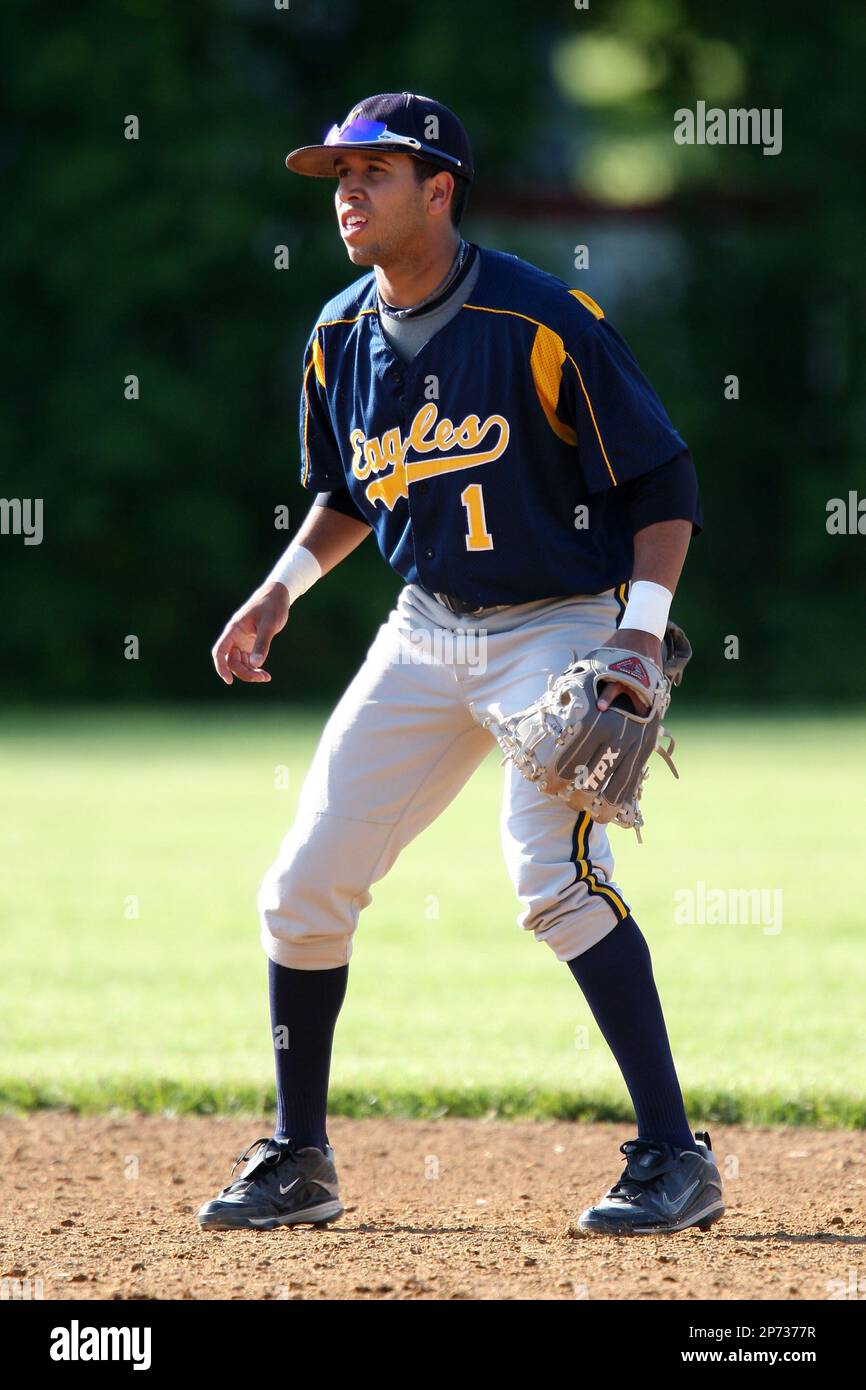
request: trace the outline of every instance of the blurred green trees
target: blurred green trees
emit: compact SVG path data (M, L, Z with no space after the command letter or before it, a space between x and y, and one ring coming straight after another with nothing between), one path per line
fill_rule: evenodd
M528 6L516 0L414 7L382 0L295 0L287 11L266 0L86 0L72 8L9 7L1 17L9 109L2 142L5 215L2 220L3 344L0 496L44 498L45 539L38 547L0 535L6 650L0 680L6 699L162 699L226 694L211 672L208 647L227 616L261 578L289 537L273 529L274 508L289 506L293 531L312 499L299 486L296 423L300 351L322 301L354 276L333 229L330 185L291 177L282 166L287 149L317 137L362 94L396 88L433 93L460 111L474 140L478 170L466 234L520 253L598 297L629 340L691 446L701 474L707 533L694 545L677 611L698 649L688 685L713 701L818 698L818 678L801 663L805 644L847 642L863 599L863 537L827 535L826 500L866 486L863 373L864 261L862 88L866 11L854 0L824 6L630 0L580 11L563 2ZM400 584L369 543L300 603L272 664L285 699L333 696L347 682ZM673 111L697 102L783 110L783 153L769 158L753 147L675 145ZM863 695L866 656L848 651L844 689ZM590 269L573 270L569 248L590 244ZM140 637L140 660L123 660L125 635ZM726 635L740 637L740 660L723 659ZM274 269L275 246L288 246L290 269ZM739 400L724 399L725 377L739 378ZM123 138L128 115L139 118L139 139ZM125 399L124 382L137 376L140 399Z

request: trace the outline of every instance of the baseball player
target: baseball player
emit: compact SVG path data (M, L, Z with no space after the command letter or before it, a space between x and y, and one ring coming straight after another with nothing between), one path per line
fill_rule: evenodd
M328 719L301 791L295 819L259 892L261 939L268 958L277 1091L275 1133L249 1146L239 1175L197 1214L208 1230L334 1221L343 1211L325 1119L332 1039L346 989L353 934L372 890L407 844L445 809L492 748L495 723L532 704L549 679L589 653L606 678L594 686L591 723L648 719L648 692L661 673L669 610L691 536L702 524L695 470L686 446L624 342L589 296L518 258L465 242L459 228L474 170L468 133L448 107L416 93L387 93L361 101L321 144L295 149L285 162L297 174L334 180L337 229L353 265L371 268L321 309L305 347L300 413L301 481L316 497L296 536L264 583L231 618L212 651L223 681L269 682L264 663L295 602L372 534L383 557L405 583L357 673ZM505 858L522 910L517 922L568 966L621 1070L635 1109L637 1137L620 1146L627 1164L617 1183L579 1218L583 1231L604 1234L659 1233L712 1224L725 1210L709 1136L689 1129L645 940L614 875L604 817L544 790L510 760L505 765L500 831ZM608 745L586 786L597 786L621 751Z

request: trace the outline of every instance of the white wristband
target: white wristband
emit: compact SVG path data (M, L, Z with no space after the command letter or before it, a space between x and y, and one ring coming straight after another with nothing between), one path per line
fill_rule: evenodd
M633 628L652 634L660 641L664 639L673 594L665 587L651 581L640 580L630 584L628 601L620 624L620 628Z
M296 542L292 542L273 568L262 586L276 581L282 584L288 589L290 604L293 603L321 577L322 573L319 562L311 552Z

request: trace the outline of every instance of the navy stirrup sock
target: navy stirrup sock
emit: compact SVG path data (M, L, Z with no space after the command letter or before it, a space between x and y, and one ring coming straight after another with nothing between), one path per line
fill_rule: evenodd
M274 1044L277 1104L275 1139L284 1142L290 1140L298 1147L312 1146L324 1150L327 1144L326 1111L332 1044L337 1019L346 993L348 965L325 970L297 970L269 961L269 988L272 1037Z
M668 1143L676 1147L697 1151L686 1115L652 969L648 944L630 914L603 939L581 955L568 962L569 969L582 990L595 1019L622 1072L635 1109L639 1137Z

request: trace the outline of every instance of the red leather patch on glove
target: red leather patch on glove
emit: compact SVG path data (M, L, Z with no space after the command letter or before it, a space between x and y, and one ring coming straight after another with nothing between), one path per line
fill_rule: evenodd
M642 662L636 657L629 657L611 665L609 669L613 671L620 671L632 677L649 689L651 684L649 676Z

